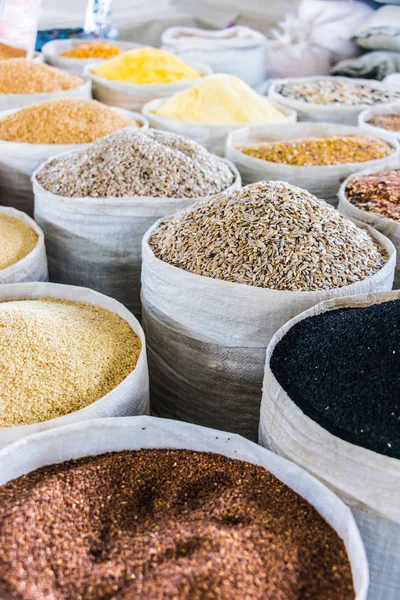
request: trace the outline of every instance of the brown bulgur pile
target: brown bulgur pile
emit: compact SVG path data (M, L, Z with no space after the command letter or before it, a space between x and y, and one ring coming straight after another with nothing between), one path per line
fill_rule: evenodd
M365 175L356 176L349 180L345 190L347 200L360 209L367 212L371 212L396 221L400 221L400 169L393 169Z
M0 42L0 60L7 60L13 58L18 58L18 57L22 58L26 57L26 50L19 48L3 43Z
M18 262L30 253L35 247L38 241L38 236L34 230L28 225L15 218L11 217L0 212L0 270L4 269Z
M79 76L39 63L21 58L17 58L4 61L0 61L0 93L7 94L24 94L41 93L68 90L83 85L86 81Z
M378 115L368 121L368 124L377 127L396 132L400 132L400 113L395 113L393 114L386 114Z

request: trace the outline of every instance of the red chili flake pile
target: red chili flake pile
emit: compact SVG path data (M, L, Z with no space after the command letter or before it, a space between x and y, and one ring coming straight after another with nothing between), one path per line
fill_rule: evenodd
M355 600L351 570L343 542L312 506L262 467L214 454L180 450L138 450L88 457L42 468L0 487L0 587L14 599L35 600L51 599L64 600L233 600Z
M400 222L400 169L393 169L362 176L356 176L350 179L345 189L345 194L348 201L362 210L375 213Z
M368 121L368 124L377 127L396 132L400 132L400 113L386 114L378 115Z

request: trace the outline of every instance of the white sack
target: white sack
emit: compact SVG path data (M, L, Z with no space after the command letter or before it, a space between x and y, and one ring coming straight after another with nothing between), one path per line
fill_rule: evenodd
M43 431L72 423L77 423L93 418L140 415L149 413L149 388L145 338L141 326L132 314L123 306L115 300L89 289L79 287L62 285L51 283L18 283L20 284L0 285L0 302L13 300L34 299L45 297L50 297L72 301L81 302L101 307L117 315L127 322L140 340L142 346L138 361L134 370L118 385L106 395L84 408L64 416L59 417L35 424L0 428L0 449L21 438Z
M373 13L358 29L355 34L354 38L359 46L369 50L377 50L400 51L400 6L384 6Z
M293 42L290 37L282 36L277 39L267 41L266 49L267 67L268 78L299 77L319 75L329 75L331 64L331 58L328 50L310 42L309 40Z
M5 268L0 270L0 284L19 283L33 281L48 281L48 274L46 253L43 232L33 219L32 219L24 213L12 208L0 206L0 218L2 214L14 218L27 225L38 235L38 239L37 243L31 252L19 261Z
M141 310L140 294L141 252L142 237L151 225L161 217L167 216L189 207L202 198L129 197L125 198L72 198L59 196L47 191L38 183L34 173L33 184L35 200L35 218L45 233L50 276L51 280L56 282L90 287L117 299L140 318ZM230 165L235 176L234 184L226 191L241 186L240 177L234 166Z
M385 168L399 163L400 157L400 148L397 141L381 134L375 137L384 138L393 146L393 153L384 158L360 163L350 163L341 165L321 166L296 166L272 162L248 156L235 147L268 142L285 141L310 137L326 137L336 135L354 135L362 133L359 128L327 123L298 123L288 126L273 123L268 125L246 127L230 134L227 140L225 156L236 165L241 175L244 185L264 180L282 180L307 190L311 193L333 205L337 205L337 194L340 186L344 179L363 168Z
M262 382L265 360L265 350L272 336L288 319L323 300L338 296L346 296L372 291L386 291L392 288L395 259L393 244L382 235L364 225L381 245L387 249L390 258L383 268L373 276L359 282L333 290L308 292L279 291L245 285L201 276L182 270L156 258L148 242L153 231L160 225L159 221L145 235L143 240L142 285L143 320L146 336L151 382L151 407L154 415L191 422L208 427L223 428L257 441Z
M309 418L289 397L280 385L270 369L270 359L277 344L294 325L303 319L332 310L347 307L360 307L400 298L400 292L391 292L386 294L371 294L350 298L333 299L319 304L290 320L273 337L267 349L259 435L259 443L284 457L294 461L332 489L352 508L365 544L370 567L371 578L369 600L398 600L400 587L400 566L398 558L400 553L400 460L385 456L347 442L333 435Z
M20 108L31 105L38 102L50 100L56 98L77 98L90 99L92 98L90 81L86 81L81 85L70 89L51 92L27 94L11 94L0 93L0 111L10 110Z
M154 113L166 100L160 99L149 102L143 107L142 112L153 128L185 136L203 145L207 150L220 156L224 156L226 140L229 134L239 129L243 129L244 123L224 125L205 125L185 122L160 116ZM287 130L288 124L296 123L296 112L275 106L285 114L284 118L276 123L285 124ZM268 124L276 122L263 121L261 122L252 124L256 129Z
M172 421L139 416L133 418L99 419L63 427L53 431L44 432L20 441L0 452L0 485L29 472L44 466L90 455L96 455L112 451L164 448L172 449L186 449L202 452L212 452L234 459L242 460L266 468L281 481L310 503L336 532L345 544L351 566L356 600L366 600L368 585L368 567L362 540L350 510L327 488L300 468L263 448L238 436L223 432Z
M386 76L383 82L388 89L400 90L400 73L393 73L391 74Z
M367 134L376 136L377 137L381 137L386 136L400 141L400 131L397 132L378 127L368 123L373 118L379 115L390 114L396 113L400 114L400 103L392 104L388 106L383 105L362 111L358 118L358 124L360 129Z

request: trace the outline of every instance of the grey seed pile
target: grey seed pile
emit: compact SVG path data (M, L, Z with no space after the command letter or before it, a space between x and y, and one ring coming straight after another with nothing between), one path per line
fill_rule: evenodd
M350 80L346 81L326 80L322 80L299 82L289 82L277 86L276 91L284 97L308 103L317 104L344 104L353 106L362 104L365 105L372 105L378 103L394 102L400 99L400 92L392 90L386 90L377 88L372 85L367 85L359 84Z
M159 259L184 270L200 275L232 282L279 290L295 290L310 291L331 289L351 284L374 274L383 266L387 259L386 251L376 243L367 232L359 228L329 205L306 191L286 183L273 181L256 183L226 194L217 195L207 201L196 203L191 209L164 220L150 238L149 243L155 254Z
M112 134L97 141L87 148L66 156L57 158L46 164L37 174L37 180L47 190L55 194L70 197L115 197L138 196L196 198L207 196L223 191L233 183L234 174L225 162L198 144L182 136L153 130L140 131L131 127Z

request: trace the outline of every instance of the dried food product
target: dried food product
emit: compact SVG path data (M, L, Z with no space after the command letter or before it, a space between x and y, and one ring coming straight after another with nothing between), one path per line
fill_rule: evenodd
M118 47L108 43L96 43L92 43L80 44L69 50L63 52L59 56L69 58L88 59L92 58L95 59L102 58L107 59L116 56L122 52Z
M182 136L153 130L124 129L98 141L89 147L68 156L57 158L45 164L37 174L37 180L45 189L55 194L70 197L116 197L139 196L193 198L207 196L226 189L234 182L234 174L226 162L212 154L198 144Z
M13 217L0 213L0 270L4 269L14 264L22 259L30 253L35 247L38 241L38 234L26 224Z
M240 146L236 148L248 156L271 162L287 164L297 166L314 166L337 165L362 162L383 158L393 152L393 147L387 142L368 135L343 135L326 137L295 139L287 141L258 143L247 146Z
M356 176L350 179L345 188L345 195L348 201L358 208L367 212L371 212L396 221L400 221L400 169L389 170L363 175Z
M0 61L0 94L27 94L53 92L57 91L68 90L83 85L86 81L79 76L39 63L21 58L17 58L4 61Z
M144 598L151 600L191 600L195 598L289 600L355 600L350 563L343 542L311 505L265 469L257 465L216 454L183 450L159 449L108 453L44 467L7 483L0 488L0 584L21 600L38 600L45 597L81 598L86 600Z
M199 202L190 209L162 222L148 240L155 255L163 261L195 274L233 282L279 290L299 290L303 291L326 290L348 285L375 274L387 260L386 251L376 243L366 231L361 229L324 202L302 189L282 182L260 182L229 193L218 195L205 202Z
M19 110L0 120L0 140L36 144L80 144L92 142L98 138L105 136L119 129L136 125L135 121L124 116L97 101L74 98L67 98L57 99L37 103Z
M378 115L367 121L368 124L376 127L385 129L391 131L400 132L400 113L396 113L392 114L386 114Z
M351 443L394 458L400 458L400 432L399 428L400 412L399 390L400 374L400 299L361 308L346 308L330 311L302 320L294 325L278 343L271 358L271 370L291 399L308 416L334 435Z
M14 300L0 303L0 394L1 402L0 427L8 427L38 423L82 409L107 394L133 371L140 353L141 343L127 322L115 314L100 307L77 302L44 298L37 300Z
M26 51L25 49L19 48L3 43L0 42L0 60L7 60L13 58L18 58L18 57L22 58L26 57Z

